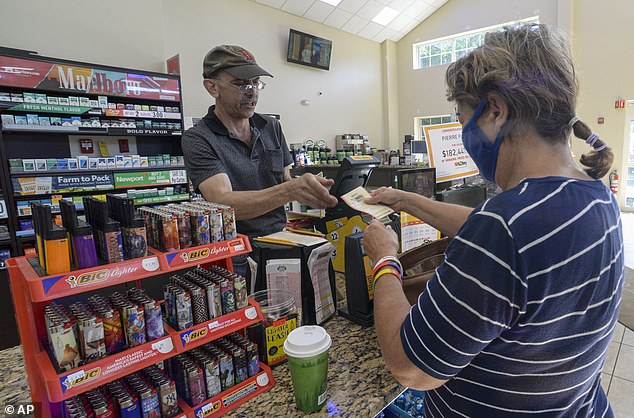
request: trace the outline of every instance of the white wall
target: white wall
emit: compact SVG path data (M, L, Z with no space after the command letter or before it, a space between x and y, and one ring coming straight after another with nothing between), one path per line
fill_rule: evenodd
M247 0L163 0L165 51L167 57L180 53L181 73L185 102L185 115L202 117L213 100L202 87L202 59L207 51L219 44L236 44L244 47L254 54L258 63L273 75L273 79L263 78L267 85L260 97L257 112L281 114L283 129L288 143L301 142L308 138L325 139L333 147L335 135L343 133L366 133L375 147L383 143L384 131L381 52L380 44ZM330 72L286 62L286 55L289 27L331 40L333 44ZM304 99L312 101L312 105L304 106L299 103Z
M634 67L634 56L631 43L634 38L634 26L632 22L634 10L631 0L611 0L608 8L605 3L590 0L575 0L573 6L573 49L581 86L577 114L585 121L611 146L615 154L615 165L620 176L619 202L623 208L625 197L624 189L626 169L625 162L627 149L624 143L627 139L625 126L630 124L626 114L628 109L614 109L614 102L618 97L628 100L634 99L634 78L632 74ZM573 150L577 156L590 150L581 140L573 141ZM597 122L597 117L604 117L606 122L600 126Z
M405 134L413 134L413 118L419 116L450 114L454 112L454 104L446 101L445 73L448 65L439 66L423 69L413 70L413 44L459 33L538 15L541 23L556 24L557 14L557 0L449 0L448 2L398 42L398 63L399 73L398 77L399 87L398 93L399 109L399 129L401 140Z
M52 1L30 0L1 0L0 5L0 46L37 51L41 55L113 66L162 72L165 66L165 58L163 44L163 28L161 3L155 0L136 0L132 1L116 0L101 1L91 0L56 0Z

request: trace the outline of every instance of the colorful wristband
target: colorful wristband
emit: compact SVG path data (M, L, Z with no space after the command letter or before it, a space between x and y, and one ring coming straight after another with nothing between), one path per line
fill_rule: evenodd
M397 270L402 275L403 273L401 269L401 265L396 263L395 262L391 260L387 260L378 265L373 269L373 273L377 272L383 268L387 267L391 267Z
M402 273L403 271L402 264L401 264L399 259L395 256L385 256L378 260L374 265L374 271L377 271L379 266L383 263L387 261L393 262L394 263L398 266L398 270Z
M378 280L383 276L389 274L394 275L401 283L402 285L402 280L400 274L395 270L391 268L383 268L378 272L374 275L373 288L375 287Z

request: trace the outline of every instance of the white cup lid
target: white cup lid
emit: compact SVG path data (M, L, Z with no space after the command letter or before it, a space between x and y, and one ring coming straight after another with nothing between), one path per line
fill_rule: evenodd
M291 331L288 335L284 344L284 352L291 357L300 358L305 358L315 356L328 350L332 343L331 338L324 328L317 326L302 326Z

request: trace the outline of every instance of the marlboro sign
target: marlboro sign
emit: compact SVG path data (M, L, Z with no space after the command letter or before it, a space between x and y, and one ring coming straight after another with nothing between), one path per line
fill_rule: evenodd
M159 100L180 101L179 79L136 73L129 73L109 70L86 66L71 65L49 61L41 61L4 56L0 56L0 86L8 86L59 92L69 94L88 94Z

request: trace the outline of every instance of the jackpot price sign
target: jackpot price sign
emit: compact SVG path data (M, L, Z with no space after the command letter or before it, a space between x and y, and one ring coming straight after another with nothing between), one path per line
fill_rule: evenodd
M458 179L478 174L479 172L476 165L467 152L462 142L462 127L460 123L450 123L448 124L431 125L425 127L425 138L429 154L430 166L436 168L436 183L440 182Z

